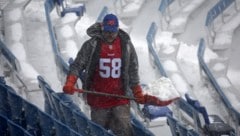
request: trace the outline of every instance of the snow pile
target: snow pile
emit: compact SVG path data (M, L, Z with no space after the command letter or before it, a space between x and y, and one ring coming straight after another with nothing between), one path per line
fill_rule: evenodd
M167 100L172 99L178 97L180 97L181 96L179 92L174 86L172 82L169 78L163 77L162 77L157 80L149 84L145 87L143 87L144 93L147 94L152 95L157 97L161 100Z

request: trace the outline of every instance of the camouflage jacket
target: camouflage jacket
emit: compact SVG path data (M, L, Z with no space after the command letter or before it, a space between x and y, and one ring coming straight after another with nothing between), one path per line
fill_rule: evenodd
M100 41L103 40L102 32L100 23L95 23L87 29L87 33L91 38L84 43L78 53L77 56L74 61L70 66L70 69L69 74L72 74L78 76L80 75L78 74L84 71L85 75L83 81L83 89L89 90L92 82L92 77L99 62L99 58L101 46ZM121 40L122 57L121 78L123 84L123 88L125 91L134 86L138 84L139 84L138 65L138 60L136 52L128 34L122 30L120 28L118 34ZM129 92L125 92L125 94L129 94Z

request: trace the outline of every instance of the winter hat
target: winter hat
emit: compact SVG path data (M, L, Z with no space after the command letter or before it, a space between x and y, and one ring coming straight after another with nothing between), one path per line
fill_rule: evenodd
M118 20L118 19L115 15L111 14L108 14L104 17L103 22L103 31L113 32L117 32L118 30L119 25Z

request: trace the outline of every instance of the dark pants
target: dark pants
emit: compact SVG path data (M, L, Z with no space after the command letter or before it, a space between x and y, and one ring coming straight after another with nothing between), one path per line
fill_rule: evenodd
M113 131L113 133L117 136L131 136L133 135L132 128L130 121L131 121L130 114L130 106L128 105L121 105L119 106L106 109L101 109L91 108L91 120L98 124L99 124L105 128L105 129L109 129Z

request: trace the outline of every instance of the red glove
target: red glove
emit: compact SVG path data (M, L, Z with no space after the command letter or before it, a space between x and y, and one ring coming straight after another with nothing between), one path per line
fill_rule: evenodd
M161 100L154 96L148 95L149 94L143 95L141 87L139 85L135 85L137 86L132 87L133 92L135 99L136 97L136 102L140 103L141 104L146 104L160 106L165 106L170 104L174 101L178 99L179 98L175 98L170 100L165 101L161 101Z
M131 88L133 92L133 94L136 99L135 101L138 103L143 104L145 104L145 98L142 92L142 89L140 85L137 85Z
M66 79L66 82L63 88L64 93L70 94L74 94L75 90L76 90L75 86L74 86L77 80L77 76L73 75L68 75Z

